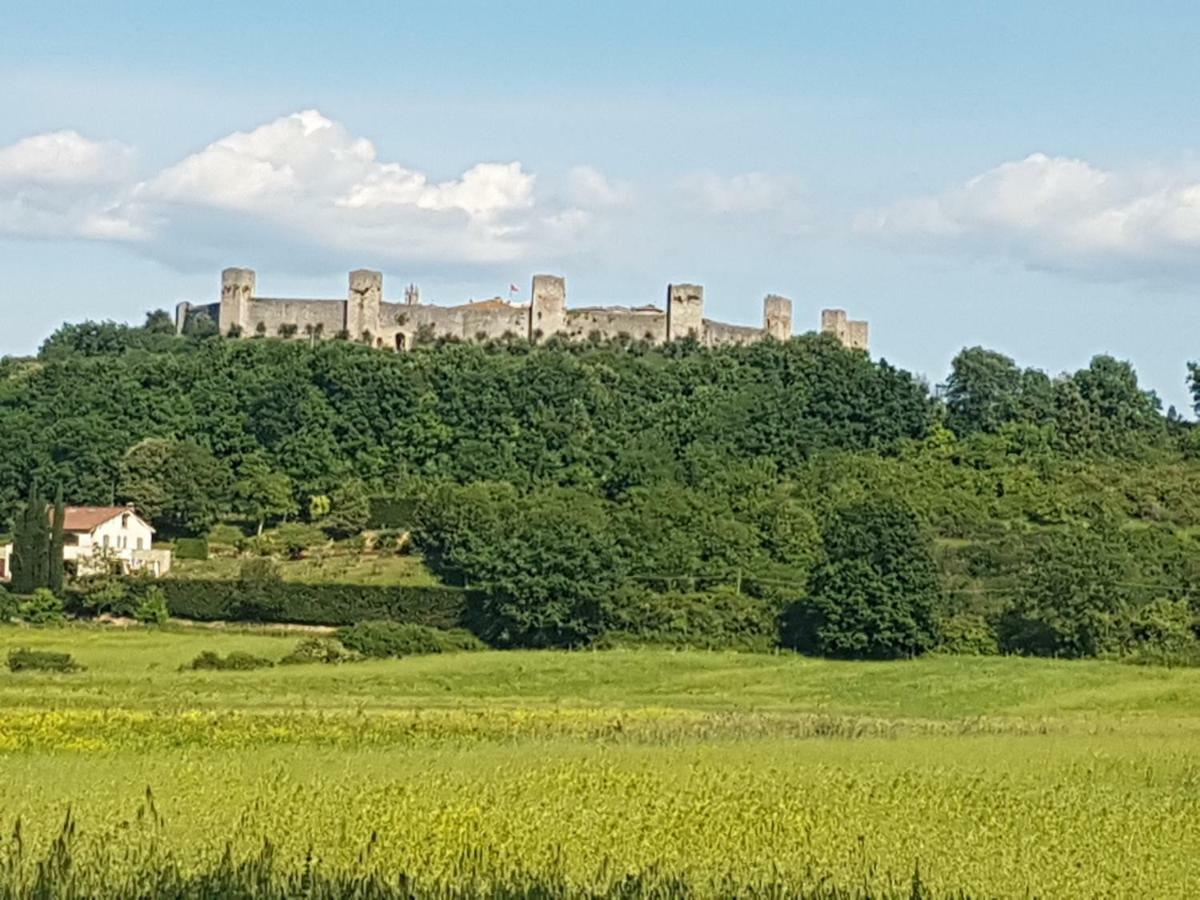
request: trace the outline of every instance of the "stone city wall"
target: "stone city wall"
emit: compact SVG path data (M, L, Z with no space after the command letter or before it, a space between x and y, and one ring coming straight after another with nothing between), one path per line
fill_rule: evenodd
M446 307L421 303L415 286L406 291L406 303L390 303L383 299L383 275L378 272L360 269L350 273L347 298L313 300L259 297L254 270L233 267L222 272L220 302L205 304L179 303L176 314L177 329L181 332L201 314L210 317L224 335L243 336L292 334L296 339L340 336L394 350L406 350L423 341L445 338L473 341L518 338L536 342L559 336L570 340L627 339L658 344L691 338L706 346L740 345L765 339L786 340L793 334L792 300L772 293L763 300L763 326L733 325L704 318L704 288L695 284L669 284L665 306L568 308L565 279L551 275L534 275L530 304L514 304L499 298ZM821 312L821 330L849 347L862 350L869 348L867 322L848 320L845 311L833 309Z

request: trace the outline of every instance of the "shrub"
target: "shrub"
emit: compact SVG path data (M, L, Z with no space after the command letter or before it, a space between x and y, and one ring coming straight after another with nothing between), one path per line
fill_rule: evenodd
M275 664L268 659L245 652L239 651L233 651L223 657L212 651L203 651L186 668L196 670L236 670L241 671L271 667Z
M597 643L600 647L636 644L718 650L729 649L764 653L776 645L778 632L777 615L770 605L762 600L734 593L730 590L694 594L674 593L657 594L647 590L634 588L622 590L603 603L605 633Z
M325 543L325 537L323 532L314 526L295 523L289 523L276 529L270 538L271 544L290 559L295 560L302 558L306 551Z
M30 596L19 602L17 608L17 616L24 621L32 625L46 625L62 623L64 616L64 606L62 601L46 588L39 588Z
M0 624L9 621L17 616L18 605L16 599L5 589L3 585L0 585Z
M280 663L285 665L321 663L326 664L335 664L354 661L361 658L359 654L347 650L345 646L335 638L319 637L314 636L301 639L292 651L281 659Z
M469 632L463 629L445 630L412 624L404 624L386 620L361 622L338 630L338 637L344 646L366 656L380 658L434 654L485 649L485 645Z
M165 595L161 588L156 585L149 588L141 598L135 610L135 618L143 624L158 625L164 624L170 617Z
M33 650L25 648L11 650L6 661L11 672L28 671L72 672L81 671L83 667L78 665L69 653Z
M178 538L175 542L174 554L177 559L184 560L207 560L209 556L209 546L207 538L199 537L195 538Z
M92 616L105 614L125 616L134 613L137 603L130 595L130 591L126 582L114 576L102 575L76 581L71 590L71 606L78 611Z
M1123 655L1128 662L1172 666L1181 665L1200 666L1200 619L1185 600L1174 600L1159 598L1130 611L1126 625L1127 643Z
M207 540L210 547L215 546L236 547L244 537L243 532L236 526L222 523L212 527L207 536Z
M968 613L960 613L942 619L939 626L939 636L938 651L951 654L984 656L1000 654L999 641L995 630L984 616Z
M279 580L250 578L244 567L270 560L249 560L243 568L248 580L196 580L169 578L161 582L171 614L178 617L204 621L249 618L257 621L323 625L349 625L360 621L386 619L448 629L462 626L466 617L467 595L460 589L448 587L412 587L408 586L286 582ZM131 582L134 590L145 589L138 582Z

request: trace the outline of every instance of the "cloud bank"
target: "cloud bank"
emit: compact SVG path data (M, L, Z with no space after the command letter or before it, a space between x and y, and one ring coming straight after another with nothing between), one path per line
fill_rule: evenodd
M0 237L116 242L181 268L204 268L245 259L249 247L256 262L299 270L361 264L456 268L536 261L538 265L604 251L633 265L636 255L655 256L656 230L686 217L692 238L703 243L709 225L735 225L741 231L799 240L813 235L811 203L799 178L789 174L697 172L636 188L583 164L545 181L515 161L479 162L449 181L380 156L374 144L314 110L305 110L222 138L155 173L139 173L135 149L114 141L96 141L70 130L35 135L0 149ZM1180 280L1200 275L1200 170L1109 171L1084 160L1038 153L994 167L945 192L914 198L854 216L854 234L905 249L1003 257L1031 269L1061 272L1092 280Z
M279 254L355 255L377 262L487 264L526 258L535 247L543 254L571 245L590 219L590 211L621 203L621 191L593 169L575 170L568 180L573 187L556 198L540 199L536 179L517 162L481 162L450 181L434 181L425 173L395 162L380 160L374 145L312 109L229 135L145 179L134 177L135 153L121 144L92 141L72 131L33 136L0 150L0 234L28 238L70 238L127 242L168 261L203 264L243 255L246 245L274 247Z
M1194 171L1115 172L1101 169L1083 160L1036 154L995 167L944 193L912 199L858 216L854 225L859 234L911 248L966 251L975 254L1004 255L1031 269L1062 272L1098 280L1156 279L1168 280L1200 271L1200 179Z

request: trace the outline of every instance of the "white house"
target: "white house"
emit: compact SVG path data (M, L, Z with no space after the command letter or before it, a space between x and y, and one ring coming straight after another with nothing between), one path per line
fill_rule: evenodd
M95 574L104 571L108 565L117 564L126 572L144 572L156 577L165 575L171 567L172 555L169 550L157 550L152 547L154 528L131 507L66 507L64 519L64 560L69 571L79 575ZM11 545L0 548L0 578L11 579Z

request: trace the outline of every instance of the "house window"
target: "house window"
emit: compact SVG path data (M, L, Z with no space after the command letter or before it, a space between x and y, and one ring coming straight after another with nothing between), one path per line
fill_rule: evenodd
M129 523L130 515L126 513L122 515L122 528L125 529L129 527Z
M102 539L102 546L104 549L108 549L110 545L110 536L106 534Z
M64 535L64 546L79 546L79 536L73 533Z
M136 539L136 549L141 552L144 548L144 539L140 537Z

